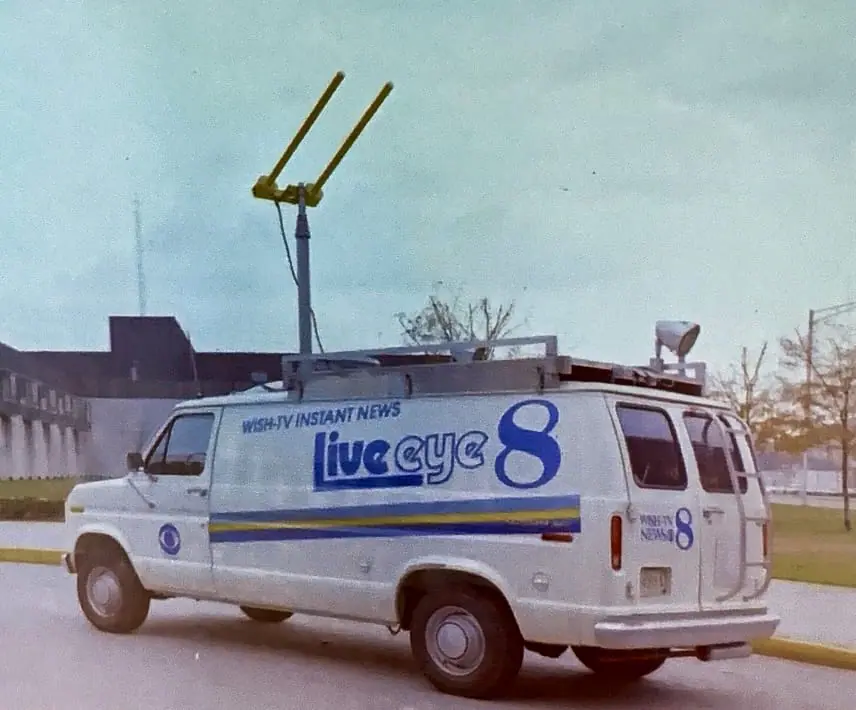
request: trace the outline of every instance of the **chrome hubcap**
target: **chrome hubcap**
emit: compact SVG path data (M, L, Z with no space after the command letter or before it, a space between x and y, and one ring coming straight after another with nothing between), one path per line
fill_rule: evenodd
M100 616L107 617L114 616L121 606L122 600L121 584L113 571L103 567L97 567L91 571L87 579L86 593L89 604Z
M457 607L444 607L434 612L428 622L426 630L426 643L428 654L434 663L450 674L458 676L469 675L479 668L484 659L486 644L483 631L475 617L464 609Z

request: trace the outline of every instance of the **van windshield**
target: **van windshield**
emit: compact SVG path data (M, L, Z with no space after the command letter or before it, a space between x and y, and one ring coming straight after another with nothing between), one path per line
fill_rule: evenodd
M730 476L726 456L730 458L732 467L739 474L747 471L735 434L736 423L729 422L723 416L718 423L708 414L692 412L684 413L684 422L691 440L702 486L705 491L712 493L726 493L733 494L734 490ZM740 493L746 493L748 486L746 476L738 476ZM728 430L724 440L722 432L723 426Z

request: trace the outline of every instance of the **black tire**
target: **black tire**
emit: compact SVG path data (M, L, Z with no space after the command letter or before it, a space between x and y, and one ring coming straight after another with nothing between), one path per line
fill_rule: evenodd
M547 644L535 642L525 642L524 647L527 650L547 658L553 659L557 659L565 653L568 649L568 645L551 644Z
M497 595L468 588L453 589L428 592L418 603L413 614L410 635L411 650L420 668L433 686L442 692L462 697L486 699L501 695L512 686L521 668L524 651L524 644L515 620L501 599ZM445 626L448 633L468 634L462 629L467 629L473 637L457 658L462 658L473 668L450 671L443 665L439 631ZM482 652L473 652L474 657L466 659L466 652L480 647ZM453 666L451 656L447 655L447 666ZM438 625L438 621L446 616L445 624Z
M95 550L87 553L78 572L76 585L79 604L88 621L99 630L110 633L127 634L134 632L144 623L149 613L151 597L143 587L135 571L124 553L117 550Z
M593 647L573 646L572 650L581 663L597 675L602 675L615 682L627 683L636 681L660 669L668 658L665 652L653 649L644 652L638 651L611 650Z
M241 611L249 618L254 621L261 623L272 624L284 622L293 616L292 612L272 610L245 606L240 606Z

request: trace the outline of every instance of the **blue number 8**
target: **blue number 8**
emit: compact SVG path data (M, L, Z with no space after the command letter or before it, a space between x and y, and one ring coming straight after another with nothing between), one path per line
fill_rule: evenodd
M497 436L504 446L495 460L495 472L498 479L506 486L519 489L528 489L537 488L545 485L555 478L560 468L562 455L558 442L551 435L559 421L559 412L556 406L548 400L531 399L519 402L508 409L500 419L497 429ZM542 463L542 472L537 480L527 483L522 483L511 479L506 470L506 462L511 452L521 452L537 458ZM515 423L514 416L521 409L535 406L544 408L548 414L548 421L542 430L532 430L524 428Z
M688 550L693 546L694 540L694 534L692 526L692 514L690 510L686 508L681 508L676 511L675 519L676 533L675 542L678 548L684 551Z

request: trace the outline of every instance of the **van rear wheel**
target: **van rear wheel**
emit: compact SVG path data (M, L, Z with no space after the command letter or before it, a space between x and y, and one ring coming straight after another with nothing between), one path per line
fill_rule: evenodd
M282 611L267 609L244 606L240 606L241 611L249 618L254 621L261 623L275 624L283 622L287 620L293 615L292 612Z
M502 694L516 679L522 664L524 648L523 641L515 621L502 601L492 594L484 594L472 589L453 589L428 592L419 602L413 613L410 638L412 652L421 669L431 683L442 692L463 697L486 699Z
M595 647L573 646L572 650L580 662L595 674L607 676L617 682L632 682L640 679L654 672L663 666L667 658L667 652L655 649L641 651L604 649Z

